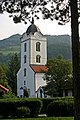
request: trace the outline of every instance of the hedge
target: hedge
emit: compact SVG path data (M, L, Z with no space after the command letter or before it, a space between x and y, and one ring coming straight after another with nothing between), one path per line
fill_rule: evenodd
M23 107L18 107L16 112L16 116L19 118L24 117L28 117L26 118L30 117L30 109L26 107L25 107L21 106Z
M73 101L61 100L57 101L55 101L50 103L47 107L47 108L46 112L47 116L52 117L53 116L57 117L61 116L64 117L73 116L74 115L73 108Z
M72 116L73 114L73 98L71 97L56 97L54 98L40 98L42 99L38 98L39 99L35 98L14 98L0 99L0 116L5 117L5 118L11 116L9 117L14 117L18 116L18 112L16 111L20 108L22 109L26 109L28 110L23 110L23 111L28 113L25 113L29 115L26 117L37 117L39 113L40 114L44 114L43 113L48 115L49 116ZM62 110L64 114L59 114L61 115L57 114L60 113L58 108L59 108L61 109L60 110L62 109ZM65 108L68 111L64 113L65 110L63 110L62 108ZM63 107L61 108L60 107Z
M43 105L40 113L43 114L47 113L46 112L47 106L52 102L63 100L64 101L72 101L73 103L73 97L56 97L52 98L44 98L38 99L42 101Z
M26 98L15 98L17 99L12 98L10 99L0 99L0 108L1 106L0 111L0 116L5 117L12 116L10 117L15 117L16 116L16 112L18 107L26 107L30 109L30 117L36 117L40 112L42 105L42 101L41 101L37 99L34 99L30 98L32 99Z

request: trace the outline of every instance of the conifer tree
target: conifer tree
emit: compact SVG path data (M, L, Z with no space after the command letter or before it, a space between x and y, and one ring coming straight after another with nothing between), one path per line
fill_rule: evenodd
M17 73L19 69L20 65L20 62L17 54L14 54L11 59L8 65L8 70L7 75L9 84L12 89L12 93L16 94L17 78Z

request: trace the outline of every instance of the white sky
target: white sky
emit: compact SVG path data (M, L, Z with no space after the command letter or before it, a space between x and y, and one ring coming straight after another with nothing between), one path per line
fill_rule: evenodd
M22 23L15 24L12 19L13 18L9 18L8 14L4 13L5 14L0 14L0 40L1 40L10 36L18 33L22 35L27 29L29 27L30 23L29 23L25 25L26 24ZM38 20L34 20L35 25L38 26L42 33L45 35L45 34L50 35L61 35L66 34L71 35L70 23L66 23L68 24L62 26L57 23L55 19L54 21L48 20L44 20L40 19Z

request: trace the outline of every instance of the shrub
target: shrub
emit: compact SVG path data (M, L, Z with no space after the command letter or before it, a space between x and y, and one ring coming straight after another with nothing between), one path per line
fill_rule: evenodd
M40 113L43 114L47 113L46 112L46 109L48 105L52 102L63 100L64 101L69 101L67 102L71 101L70 102L72 101L73 103L73 97L55 97L53 98L41 98L40 100L42 101L43 105Z
M46 109L49 103L50 105L51 101L52 103L54 99L52 98L43 98L39 99L41 100L43 105L40 113L43 114L47 113L46 112Z
M72 101L58 100L60 101L55 101L51 103L47 106L47 108L46 112L47 116L51 117L54 116L58 116L56 117L61 116L65 116L63 117L69 116L73 116L73 102Z
M16 116L19 117L29 117L30 115L30 109L26 107L25 107L21 106L23 107L18 107L16 112Z
M37 99L31 98L32 99L28 98L10 98L12 99L9 98L7 99L0 99L0 108L1 106L0 112L0 116L6 117L7 116L15 117L16 116L16 112L18 107L26 107L30 109L30 117L34 117L38 116L38 115L40 112L42 105L42 101L41 101Z

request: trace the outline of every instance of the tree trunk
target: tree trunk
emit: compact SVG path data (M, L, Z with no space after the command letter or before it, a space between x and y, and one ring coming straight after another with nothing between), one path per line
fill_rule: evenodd
M79 68L80 70L79 65L79 32L78 17L78 13L77 4L77 0L71 0L71 26L72 40L72 55L73 69L73 80L74 94L74 120L80 120L80 71Z

